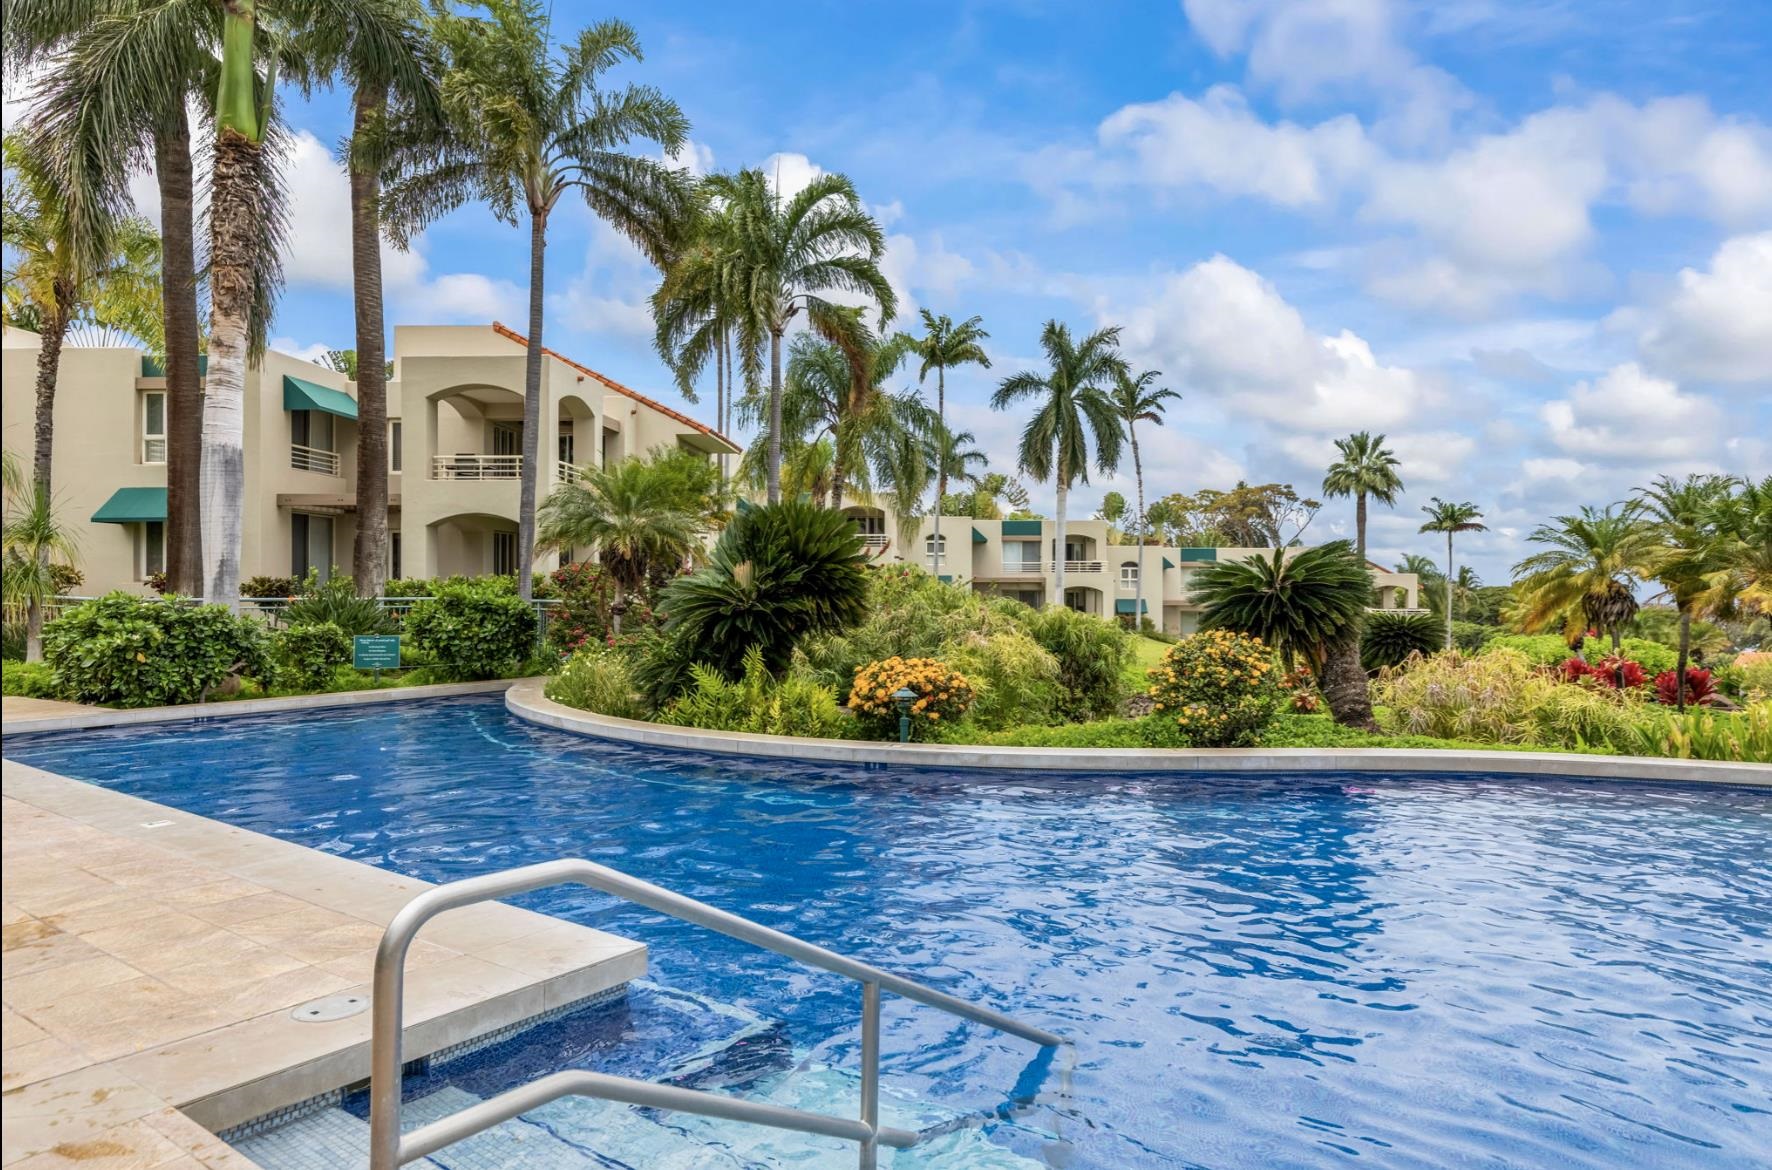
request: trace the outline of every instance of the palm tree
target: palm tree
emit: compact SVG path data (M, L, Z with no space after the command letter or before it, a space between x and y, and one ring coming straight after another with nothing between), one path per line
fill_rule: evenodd
M916 351L921 360L918 378L920 386L932 369L937 374L937 397L936 426L940 433L946 433L945 398L945 374L947 369L973 363L987 369L992 365L981 343L990 336L982 327L982 318L975 315L956 325L946 314L938 316L925 308L920 311L925 333L915 341ZM942 501L947 492L948 470L946 458L938 458L936 473L936 503L933 516L933 547L938 550L944 547L941 531Z
M35 393L33 479L45 498L52 492L54 405L61 352L67 333L82 319L135 321L144 305L153 303L152 288L158 277L159 243L148 223L133 215L96 225L97 239L81 238L94 225L71 212L49 156L54 144L43 137L14 133L4 139L5 182L0 237L7 252L4 278L7 319L17 324L24 308L40 335Z
M1753 613L1772 613L1772 475L1757 481L1742 481L1739 490L1716 502L1714 523L1725 535L1725 547L1721 559L1726 567L1716 578L1717 585L1727 599L1727 604L1718 609L1738 609Z
M41 661L44 609L56 592L55 565L72 565L79 555L75 533L62 524L53 507L52 498L42 482L25 476L10 451L5 453L6 482L4 516L0 524L0 578L3 582L3 603L10 619L23 609L26 628L26 661Z
M1368 496L1387 506L1395 506L1397 494L1403 490L1403 484L1395 469L1400 463L1384 445L1385 436L1362 431L1334 441L1341 457L1328 468L1323 484L1324 495L1330 497L1354 497L1356 501L1356 552L1363 562L1366 556L1367 504Z
M540 545L567 553L576 548L594 550L616 586L611 610L614 633L619 634L630 594L642 586L656 567L685 564L699 537L701 518L668 475L661 475L658 462L628 458L605 467L585 466L575 481L556 488L541 506L537 534Z
M1403 560L1395 566L1395 572L1415 575L1418 579L1420 596L1425 597L1427 606L1434 613L1443 615L1444 608L1448 605L1442 570L1431 558L1418 554L1406 554Z
M529 294L518 546L520 594L531 597L540 442L545 253L549 218L561 199L573 191L660 267L674 255L690 208L690 186L683 172L625 149L636 140L655 141L669 154L682 146L689 128L678 104L651 88L632 84L611 92L598 87L603 74L622 61L642 59L634 29L619 20L597 23L555 52L544 12L535 0L487 0L485 18L441 14L433 26L448 63L439 86L447 125L440 135L421 125L408 141L396 144L382 201L387 227L398 242L469 199L483 199L500 219L513 224L525 213L529 222Z
M1108 474L1117 468L1122 436L1121 420L1108 390L1128 368L1118 349L1119 327L1103 327L1076 343L1067 326L1050 319L1042 330L1041 345L1049 363L1046 372L1023 371L1003 379L992 398L992 409L1003 410L1026 398L1034 399L1038 409L1022 432L1018 460L1020 469L1040 481L1053 477L1056 487L1056 553L1053 604L1064 605L1065 551L1068 492L1074 481L1088 482L1089 449L1094 445L1097 469Z
M1145 521L1145 499L1141 455L1136 433L1136 423L1142 421L1161 426L1167 400L1181 400L1181 394L1165 388L1151 388L1162 372L1155 370L1145 370L1134 377L1127 371L1116 376L1112 392L1112 400L1125 427L1133 458L1137 499L1137 544L1139 548L1133 627L1141 630L1144 616L1144 546L1148 531Z
M1653 550L1654 532L1643 520L1638 504L1601 508L1583 507L1580 514L1556 516L1552 523L1539 526L1527 537L1528 541L1545 547L1514 565L1516 606L1513 617L1524 631L1533 632L1555 626L1572 645L1586 628L1610 635L1614 651L1619 648L1622 631L1638 610L1633 583Z
M884 254L884 234L862 205L847 176L823 174L784 202L761 170L711 176L705 183L706 196L719 211L720 228L705 246L690 246L672 263L654 299L658 352L677 356L680 383L714 352L720 322L729 323L749 393L756 394L762 380L762 353L766 340L769 352L766 479L769 503L781 499L782 407L782 338L795 317L804 311L810 329L857 360L862 341L854 335L860 315L824 295L833 292L864 296L877 306L881 328L896 313L896 296L878 265Z
M1453 608L1449 584L1457 578L1453 558L1453 538L1455 533L1488 530L1481 522L1482 514L1474 504L1469 502L1450 502L1434 496L1430 505L1423 505L1422 510L1430 519L1420 527L1419 532L1442 532L1446 534L1447 550L1447 565L1444 578L1447 590L1445 648L1449 650L1453 647Z
M1688 475L1682 480L1663 474L1648 487L1638 489L1635 502L1649 522L1657 546L1648 550L1644 562L1646 572L1659 582L1679 613L1679 647L1676 668L1676 707L1684 711L1688 673L1693 618L1713 616L1728 603L1728 590L1718 585L1727 581L1729 542L1721 521L1721 507L1739 481L1723 475Z
M977 446L976 436L970 431L955 432L942 426L931 429L925 440L928 464L937 469L937 476L975 488L981 484L981 474L989 462L987 454Z
M220 45L222 5L206 3L167 3L162 0L112 0L98 5L14 2L6 4L3 36L7 71L13 75L48 60L33 119L57 145L58 177L73 212L102 223L128 202L125 186L129 173L149 165L158 189L161 260L160 338L154 352L163 355L168 395L166 564L172 591L197 596L203 588L199 486L202 416L198 267L196 261L195 182L189 108L212 114Z
M1460 567L1449 591L1458 615L1461 620L1468 615L1468 604L1482 584L1480 577L1471 566L1465 565Z
M1301 658L1311 666L1337 723L1375 731L1367 683L1360 657L1361 637L1372 580L1365 562L1344 539L1292 554L1284 547L1240 560L1214 563L1194 574L1193 599L1202 603L1201 628L1227 628L1259 638L1273 647L1291 667Z
M922 432L921 406L912 398L890 394L884 386L913 351L914 341L903 333L877 339L858 321L846 327L854 343L849 352L807 333L791 342L781 412L785 435L804 443L829 435L835 449L830 506L840 509L851 481L866 490L870 465L877 465L900 431ZM768 422L751 417L748 422Z
M386 391L387 379L381 261L381 179L390 118L434 124L440 117L434 63L421 0L358 0L340 6L335 19L317 20L305 35L303 47L310 69L323 76L342 72L353 92L353 126L344 161L349 174L355 343L349 375L355 381L358 414L356 466L357 523L353 553L353 580L359 596L372 597L382 593L387 571L389 458Z

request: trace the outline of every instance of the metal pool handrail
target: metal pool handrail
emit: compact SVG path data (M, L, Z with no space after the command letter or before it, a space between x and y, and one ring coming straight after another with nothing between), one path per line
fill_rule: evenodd
M592 862L576 859L560 859L439 885L412 899L389 923L377 948L373 977L370 1170L391 1170L562 1096L576 1095L699 1114L859 1142L861 1170L875 1168L878 1144L907 1149L920 1139L917 1133L878 1125L880 991L884 990L1050 1048L1067 1042L1063 1037ZM425 922L447 910L555 885L580 884L854 980L862 984L861 1117L852 1120L638 1080L580 1071L556 1072L401 1135L404 962L411 942Z

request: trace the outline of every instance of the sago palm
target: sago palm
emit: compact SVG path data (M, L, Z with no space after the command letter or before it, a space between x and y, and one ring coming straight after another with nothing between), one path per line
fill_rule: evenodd
M1192 577L1192 597L1203 606L1200 622L1202 629L1223 628L1255 636L1272 646L1290 666L1303 659L1314 671L1336 722L1374 730L1367 680L1360 659L1361 638L1371 582L1367 567L1347 541L1341 540L1288 555L1288 549L1207 565Z
M935 423L937 433L946 433L945 392L945 374L948 369L972 364L989 369L991 362L982 345L990 334L982 328L982 318L975 315L957 324L946 314L936 315L926 308L919 311L925 332L915 341L916 353L921 358L918 375L919 384L924 383L932 370L936 375L937 391ZM933 545L937 550L945 547L941 532L942 502L946 495L949 476L947 459L938 456L936 470L936 493L933 514Z
M1065 551L1068 493L1075 481L1087 483L1092 448L1097 469L1106 475L1118 467L1123 427L1110 392L1115 380L1128 369L1118 349L1119 327L1104 327L1076 342L1067 326L1050 319L1042 329L1041 344L1049 365L1045 371L1021 371L1002 380L992 398L992 409L1003 410L1030 400L1036 410L1022 432L1018 454L1019 468L1041 482L1051 477L1056 487L1056 547L1053 596L1048 604L1064 605Z
M1526 539L1544 548L1514 565L1516 604L1512 616L1523 631L1531 632L1555 628L1572 644L1585 628L1609 635L1616 651L1624 628L1636 614L1635 583L1653 551L1656 537L1635 503L1598 509L1584 505L1579 514L1556 516L1551 523L1538 526Z
M485 17L441 13L432 24L446 62L439 89L445 116L441 129L418 126L391 147L392 169L382 197L387 228L399 241L472 199L484 200L498 218L513 225L526 215L529 229L529 285L518 541L519 587L523 598L531 596L538 467L543 425L541 391L546 244L549 221L560 200L574 192L654 263L663 266L676 253L691 204L691 187L686 174L629 148L638 141L656 142L669 155L685 142L689 123L676 103L652 88L632 84L610 91L599 86L604 75L618 64L643 56L634 29L620 21L601 21L556 48L544 10L533 0L487 0Z
M701 246L686 247L672 262L654 299L657 348L661 354L676 355L680 380L713 353L721 322L729 324L748 391L757 394L763 382L762 354L767 345L769 367L765 430L767 434L766 477L769 502L781 499L783 337L795 318L804 313L809 329L855 357L859 344L853 330L860 317L830 295L860 296L876 306L881 328L896 313L896 295L879 267L885 249L884 236L845 176L825 173L785 200L760 169L710 177L704 184L704 195L718 211L718 227Z
M1334 441L1341 457L1328 468L1322 486L1326 497L1353 497L1356 501L1356 553L1363 561L1367 554L1368 497L1393 508L1404 486L1396 470L1400 464L1391 451L1384 447L1385 436L1362 431Z
M1728 589L1718 588L1719 578L1725 580L1731 545L1721 520L1722 508L1738 481L1728 476L1691 474L1680 480L1664 474L1637 492L1634 502L1648 522L1651 544L1642 562L1645 574L1659 583L1679 614L1679 644L1676 671L1676 707L1684 711L1693 619L1715 616L1730 603Z
M680 497L675 485L650 461L626 458L606 467L581 468L576 481L558 486L541 506L538 518L538 544L568 553L574 549L593 549L616 586L611 609L615 633L619 633L630 595L643 586L652 570L674 564L680 566L687 560L699 534L699 518Z
M1181 395L1169 389L1153 386L1162 373L1156 370L1146 370L1136 375L1124 371L1115 377L1111 395L1116 410L1124 424L1133 459L1137 500L1137 543L1139 547L1133 627L1140 630L1144 615L1144 546L1148 531L1145 521L1145 498L1141 453L1135 427L1140 421L1161 426L1168 401L1180 401Z
M1450 593L1451 583L1456 580L1453 540L1456 533L1488 530L1481 522L1482 513L1473 503L1447 501L1435 496L1429 505L1422 506L1422 511L1430 517L1418 530L1423 533L1432 532L1444 533L1446 538L1447 563L1443 580L1447 591L1445 610L1445 649L1453 648L1453 607Z

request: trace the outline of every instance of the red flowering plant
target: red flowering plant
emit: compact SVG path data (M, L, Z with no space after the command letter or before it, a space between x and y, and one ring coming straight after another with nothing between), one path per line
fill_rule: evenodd
M1686 673L1685 698L1688 703L1702 705L1712 702L1717 693L1710 671L1689 666ZM1654 682L1657 702L1671 706L1678 704L1677 687L1677 670L1665 670L1656 676Z
M1616 689L1634 690L1648 685L1649 675L1638 662L1616 655L1611 655L1592 663L1587 663L1578 658L1571 658L1562 663L1559 672L1564 681L1586 685L1596 685Z
M593 642L607 642L611 625L611 607L614 595L614 582L600 565L589 562L575 562L562 566L549 575L558 601L548 609L547 642L556 652L569 653ZM630 607L630 614L642 607Z

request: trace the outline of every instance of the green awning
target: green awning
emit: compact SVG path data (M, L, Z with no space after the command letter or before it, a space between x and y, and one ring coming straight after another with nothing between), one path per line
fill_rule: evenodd
M285 375L283 379L284 395L284 407L286 411L308 410L319 411L354 421L358 418L357 402L346 393L295 377Z
M123 524L167 520L167 489L163 487L127 487L116 490L91 518L91 522Z
M1148 612L1148 604L1141 600L1129 598L1116 599L1116 614L1133 614L1137 606L1136 612L1143 614Z
M1190 548L1180 548L1179 553L1182 562L1217 562L1217 549L1213 547L1192 547Z
M167 376L165 365L159 360L149 355L143 355L141 360L140 377L145 378L163 378ZM199 354L198 359L198 371L200 376L206 376L207 370L207 354Z
M988 538L975 527L972 530L972 542L975 544L983 544L988 543Z
M1162 564L1164 569L1172 570L1177 568L1176 564L1166 557L1162 557Z
M1004 536L1041 536L1043 531L1043 522L1039 520L1003 520L1001 524L1001 531Z

